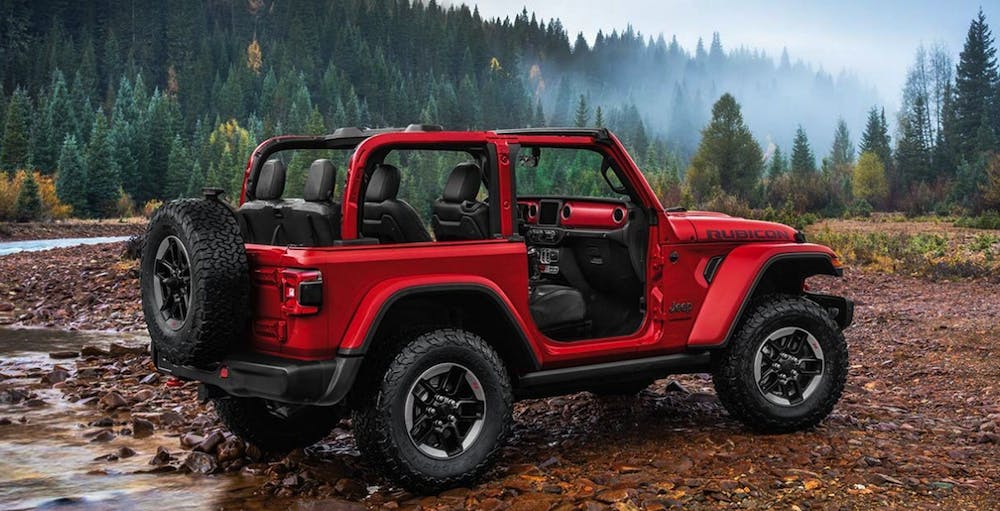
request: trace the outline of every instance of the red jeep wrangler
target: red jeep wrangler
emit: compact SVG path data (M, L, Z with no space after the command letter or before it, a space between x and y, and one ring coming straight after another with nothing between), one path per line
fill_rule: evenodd
M511 428L513 400L581 391L603 394L636 394L656 379L679 373L711 373L720 399L730 414L756 431L783 432L814 426L829 413L841 395L849 364L842 330L852 322L853 303L845 298L808 293L803 281L814 274L841 275L841 264L829 248L805 242L804 234L784 225L674 208L665 210L618 139L606 129L531 129L456 133L414 124L406 129L339 129L329 136L282 136L265 141L253 153L246 168L240 205L236 210L218 199L219 190L206 190L206 198L178 200L161 207L150 222L142 260L142 300L156 364L164 373L201 382L201 398L213 400L219 416L235 434L273 452L309 445L323 438L350 411L359 450L389 477L408 488L427 492L472 482L490 468Z

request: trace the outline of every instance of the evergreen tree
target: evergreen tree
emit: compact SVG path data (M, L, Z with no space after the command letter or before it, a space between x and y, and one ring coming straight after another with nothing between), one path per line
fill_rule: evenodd
M955 88L955 126L959 157L971 163L979 152L992 149L995 134L991 115L994 105L998 75L993 37L981 8L976 18L971 22L957 68Z
M72 207L72 213L77 217L85 217L89 216L88 197L88 178L86 165L74 135L67 135L61 149L58 161L56 181L56 192L60 201Z
M595 113L595 119L594 126L600 128L604 128L606 124L604 117L603 111L601 106L598 106Z
M17 222L24 222L41 220L42 208L39 192L39 188L33 173L27 172L16 200L15 207Z
M840 117L837 124L834 140L829 157L830 164L836 168L849 166L854 163L854 148L846 122Z
M748 198L758 183L763 166L763 156L759 145L744 122L739 105L733 96L727 93L722 95L712 108L712 118L708 125L703 129L701 142L688 170L687 176L689 189L697 200L704 200L716 185L723 191L742 198Z
M7 107L2 140L0 144L0 170L6 170L11 173L18 169L27 167L30 152L31 126L31 120L32 112L30 100L25 89L18 87L14 92Z
M922 97L917 97L911 110L900 119L900 125L901 137L897 144L895 155L895 168L897 169L896 192L901 194L907 192L913 184L922 182L926 183L931 180L931 152L925 141L926 127L923 123L925 118L920 113L924 106Z
M97 217L112 217L115 213L121 183L112 145L109 126L105 114L99 109L94 118L86 151L85 166L87 170L87 201L89 213Z
M586 97L581 94L578 101L575 114L575 127L584 127L589 124L590 116L590 112Z
M816 170L816 163L814 155L809 144L807 136L804 129L799 124L794 139L790 165L791 169L791 175L797 178L801 178L815 174Z
M186 196L190 179L191 159L191 155L186 145L179 134L174 136L170 146L170 151L168 157L167 173L165 181L164 193L163 194L164 198L170 200Z
M770 163L768 169L768 175L771 180L782 176L786 174L788 170L788 163L779 146L775 146L775 150L771 156Z
M865 130L863 133L859 148L861 152L870 152L878 156L882 163L888 173L888 166L892 160L891 154L890 137L888 133L888 128L886 124L883 110L881 116L878 109L873 107L869 112Z

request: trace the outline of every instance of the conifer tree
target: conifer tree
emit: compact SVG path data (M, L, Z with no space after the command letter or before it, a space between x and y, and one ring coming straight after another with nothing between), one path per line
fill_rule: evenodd
M888 128L885 122L884 111L880 114L878 108L874 107L869 112L865 130L862 135L859 150L862 152L870 152L875 154L882 162L883 166L887 167L891 161L891 156L890 137L888 133Z
M793 142L793 147L790 166L792 176L800 178L815 174L816 170L816 162L805 131L800 124L797 129Z
M87 170L87 200L89 213L97 217L110 217L114 215L121 185L117 164L115 160L107 119L103 111L99 110L94 116L86 153L85 165Z
M844 167L854 164L854 148L847 125L843 118L839 118L837 125L834 140L829 157L830 164L835 167Z
M7 107L2 138L0 142L0 170L6 170L12 173L16 170L27 166L30 152L31 126L32 109L29 96L25 89L18 87L14 92Z
M89 217L88 196L88 178L86 165L74 135L67 135L61 149L57 167L56 186L57 195L60 201L72 207L72 212L74 216L81 218Z
M774 151L771 157L768 169L768 174L769 178L774 179L786 174L788 170L788 162L781 150L780 146L776 146Z
M957 68L955 83L955 102L956 132L958 144L958 156L968 162L973 161L979 152L992 149L992 143L995 135L992 116L998 80L998 73L994 40L981 8L976 18L971 22Z
M191 170L191 156L185 143L179 134L174 136L171 142L168 158L167 170L163 198L170 200L182 197L186 195L188 191L188 184L191 178L189 174Z
M23 181L16 200L15 206L16 218L18 222L25 222L41 220L42 208L38 185L32 172L27 172Z
M578 100L575 113L575 118L574 122L576 127L584 127L589 124L590 116L590 112L586 97L581 94Z
M763 166L762 150L743 120L740 106L732 95L726 93L713 105L711 122L702 130L702 140L688 170L688 187L697 200L703 200L712 192L712 188L718 186L725 192L739 197L748 198L758 183Z

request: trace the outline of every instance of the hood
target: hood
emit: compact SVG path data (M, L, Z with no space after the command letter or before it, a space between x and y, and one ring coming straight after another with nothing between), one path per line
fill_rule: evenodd
M692 212L674 213L668 214L675 231L680 239L692 242L732 242L736 243L757 242L796 242L804 239L794 228L778 223L734 217L719 213L710 212L690 211Z

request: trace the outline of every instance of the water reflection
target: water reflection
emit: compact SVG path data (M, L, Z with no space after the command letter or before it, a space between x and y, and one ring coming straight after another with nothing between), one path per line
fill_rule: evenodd
M51 359L47 353L65 350L78 350L85 345L105 347L113 342L132 345L149 342L143 335L94 332L70 332L41 329L0 329L0 390L31 388L44 403L0 403L0 418L9 419L13 423L0 426L0 509L17 509L57 507L61 509L149 509L161 507L172 509L248 509L287 508L289 503L252 496L252 489L262 482L254 477L236 474L202 477L169 473L144 473L154 468L147 463L160 445L179 452L177 438L166 437L161 431L143 440L121 435L108 442L93 442L83 435L90 430L88 422L94 420L93 408L68 402L59 390L36 387L40 377L61 361ZM135 456L113 462L94 459L116 451L126 446L136 452ZM70 360L64 367L74 367Z

